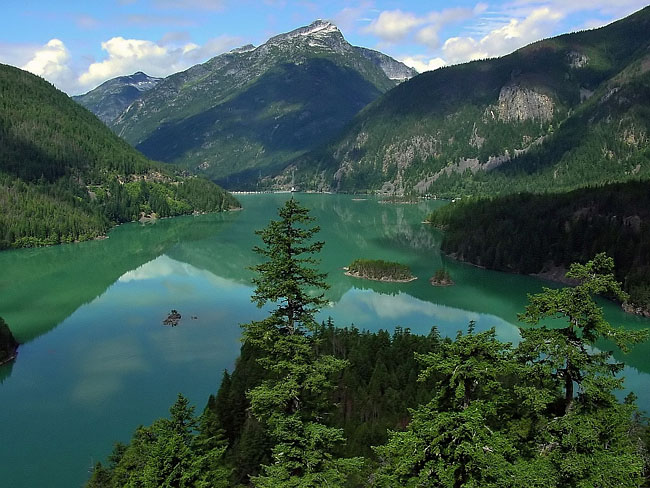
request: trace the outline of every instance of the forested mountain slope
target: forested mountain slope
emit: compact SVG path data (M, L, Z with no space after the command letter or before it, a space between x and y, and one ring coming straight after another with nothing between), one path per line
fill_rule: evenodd
M318 20L310 25L272 38L259 47L245 46L168 77L143 94L110 124L114 131L152 159L181 164L231 186L241 186L249 182L255 183L261 174L282 170L289 160L323 143L340 131L359 110L401 81L416 74L414 70L376 51L351 46L333 23Z
M650 175L650 11L648 7L624 19L599 29L569 34L537 42L501 58L477 61L424 73L398 86L362 111L341 136L329 144L295 160L283 176L271 182L277 186L293 176L303 187L353 191L376 189L398 193L414 191L441 195L486 194L524 190L566 190L593 183L615 182Z
M201 211L217 211L238 205L234 197L205 179L175 177L170 169L149 160L114 134L92 114L42 79L14 67L0 65L0 248L53 244L93 238L104 234L112 224L138 219L142 213L169 216Z
M442 249L458 258L492 269L525 273L539 273L552 271L556 268L568 269L569 263L588 260L600 252L606 252L616 262L616 275L631 296L629 310L650 315L650 181L615 184L599 188L582 189L567 193L537 195L521 194L491 199L474 199L452 203L437 210L429 217L429 221L445 230ZM561 278L563 273L556 273Z

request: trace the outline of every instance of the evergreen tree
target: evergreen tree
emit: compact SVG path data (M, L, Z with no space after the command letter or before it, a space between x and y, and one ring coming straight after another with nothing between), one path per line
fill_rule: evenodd
M596 390L606 387L610 389L620 387L623 380L613 376L622 370L624 364L611 361L612 351L594 352L595 344L601 339L614 341L621 350L627 351L631 345L645 340L648 331L628 331L615 328L605 320L602 309L594 301L595 295L606 295L624 302L627 297L614 277L614 261L602 252L584 265L573 263L566 277L578 281L578 286L558 289L544 288L543 292L529 297L529 304L519 320L534 325L547 318L556 318L565 320L565 327L521 329L523 340L517 351L523 360L545 366L561 384L564 391L563 413L567 414L573 406L575 384L586 394L598 394L590 390L593 386Z
M412 410L412 419L405 432L393 432L387 444L376 449L382 463L376 474L375 485L388 488L393 486L454 488L468 486L516 486L507 482L515 477L514 462L517 452L511 440L500 428L505 420L506 391L500 378L507 374L512 365L509 346L495 339L495 329L474 335L474 324L470 323L467 335L458 334L455 341L444 343L440 351L415 355L424 368L420 375L420 382L433 378L435 397L428 403Z
M521 329L523 340L517 351L520 360L542 376L550 377L555 383L558 394L557 401L550 405L549 420L538 429L536 440L542 447L541 451L553 467L557 486L609 486L632 487L640 486L644 463L639 447L643 443L634 428L633 417L636 410L632 394L622 404L617 399L613 391L622 389L623 378L616 375L622 371L625 364L613 361L612 352L596 349L596 342L602 349L603 341L614 341L622 351L627 351L630 345L643 341L647 336L647 330L629 331L615 328L605 320L602 309L594 301L595 295L607 295L623 301L626 297L613 275L614 261L602 252L585 264L573 264L566 276L577 281L579 285L555 290L546 288L543 292L529 297L529 305L519 319L534 325L547 318L563 319L564 327Z
M225 444L218 439L210 438L196 434L199 424L187 399L179 394L177 400L170 409L170 417L158 419L149 427L139 427L128 445L116 444L107 468L98 462L86 486L96 488L138 487L147 488L227 488L230 471L224 467L221 459L225 450Z
M328 355L317 356L314 335L319 326L313 317L326 302L322 290L326 289L325 276L316 269L317 262L313 255L321 250L324 243L312 240L319 228L312 225L314 218L292 198L279 211L280 220L271 222L267 228L257 232L265 245L254 249L268 260L252 268L259 274L253 283L257 286L251 299L260 307L271 301L276 307L266 319L244 324L244 340L260 350L259 362L268 372L270 377L249 392L252 414L266 426L275 444L272 450L272 464L265 466L262 474L252 480L256 487L298 487L343 486L348 474L361 465L360 459L338 459L334 449L344 441L343 430L326 426L325 417L329 412L328 394L333 390L332 377L346 366L347 362Z
M623 300L623 292L613 276L613 260L602 253L585 264L573 264L567 276L577 281L578 286L559 289L545 289L542 293L531 296L522 320L534 325L546 318L565 319L564 327L521 329L522 341L515 351L495 339L494 330L474 335L472 323L465 337L459 334L455 341L444 343L440 351L415 355L424 367L419 379L434 379L434 396L430 402L412 411L412 418L405 432L393 432L387 445L376 448L382 462L375 476L375 486L440 487L452 488L469 487L636 487L641 486L644 461L642 431L633 424L636 408L632 395L621 404L613 392L621 388L623 379L616 376L624 366L613 361L611 352L596 350L596 340L601 348L605 340L614 341L623 350L645 338L647 331L623 331L610 326L593 298L603 293Z

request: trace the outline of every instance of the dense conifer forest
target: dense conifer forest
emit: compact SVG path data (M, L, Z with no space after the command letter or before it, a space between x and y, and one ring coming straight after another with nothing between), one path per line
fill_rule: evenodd
M605 337L624 351L647 338L647 331L626 331L609 325L594 299L598 294L626 298L614 275L614 261L601 252L585 264L572 264L567 275L577 286L543 291L529 297L529 303L520 316L522 341L516 346L498 340L494 329L476 331L473 321L453 339L441 337L435 326L428 336L414 336L406 329L370 333L314 321L314 315L325 303L326 285L313 257L324 244L313 240L318 230L306 210L290 199L280 210L280 218L258 233L265 244L254 249L268 260L256 267L254 302L261 306L270 302L274 307L264 319L243 325L245 342L234 371L223 375L221 387L198 418L181 394L170 410L170 417L138 429L129 444L117 444L106 465L98 462L86 486L95 488L131 486L335 487L492 487L643 486L648 477L648 432L631 393L622 401L615 394L623 387L622 364L614 361L611 353L592 347ZM544 325L549 318L557 320L551 328Z
M160 217L179 215L199 211L220 211L239 205L232 196L207 180L179 177L169 168L147 159L110 131L93 115L42 79L19 69L0 64L0 248L45 245L90 239L103 235L113 225L138 219L143 214L155 214Z
M650 182L631 182L558 194L531 195L521 194L499 198L462 200L438 209L427 219L444 230L443 251L461 259L492 269L530 274L543 272L555 267L567 268L572 262L585 261L604 251L616 261L616 276L631 297L630 302L650 311Z

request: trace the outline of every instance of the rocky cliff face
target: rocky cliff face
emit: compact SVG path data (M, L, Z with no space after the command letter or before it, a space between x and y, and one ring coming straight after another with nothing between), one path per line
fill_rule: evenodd
M547 122L553 119L554 104L551 97L538 91L515 84L505 86L501 89L496 107L496 110L489 110L489 114L494 117L496 111L496 116L500 121L509 122L520 122L528 120L536 120L542 122Z
M533 188L550 191L650 175L646 152L649 148L650 119L647 114L650 106L650 6L632 16L599 29L564 35L535 43L501 58L471 62L421 74L401 84L367 108L350 124L345 132L329 144L292 162L292 172L302 186L343 191L379 190L399 193L413 191L446 195L517 191Z

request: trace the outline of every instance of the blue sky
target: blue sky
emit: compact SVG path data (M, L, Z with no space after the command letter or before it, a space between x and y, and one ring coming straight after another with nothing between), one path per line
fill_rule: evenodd
M366 0L357 1L223 0L21 0L7 0L0 22L0 62L17 66L44 77L69 94L84 93L107 79L141 70L153 76L166 76L244 44L259 45L272 35L288 31L320 18L334 21L351 44L378 49L422 71L479 58L503 55L536 40L574 30L597 27L623 17L646 6L643 0L602 0L414 1Z

